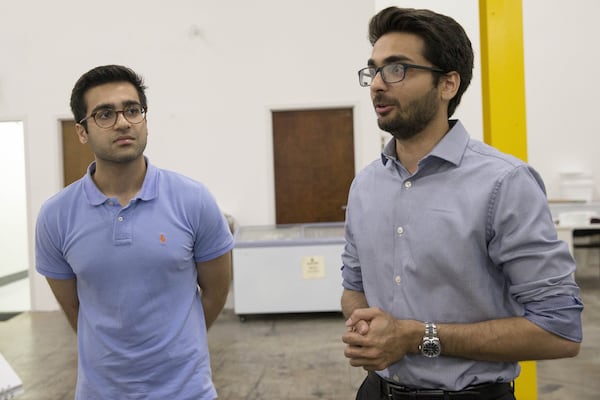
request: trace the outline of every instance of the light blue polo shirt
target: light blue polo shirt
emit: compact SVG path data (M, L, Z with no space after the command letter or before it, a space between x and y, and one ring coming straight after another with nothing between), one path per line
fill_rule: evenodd
M204 317L197 286L196 263L215 259L233 248L233 240L225 219L215 200L204 185L179 174L154 167L147 161L147 171L140 193L124 208L113 198L109 198L99 191L91 177L95 170L95 163L91 164L86 175L48 200L41 208L36 227L36 268L42 275L56 279L77 278L77 287L80 304L78 323L78 342L79 360L76 399L195 399L215 399L216 392L212 383Z

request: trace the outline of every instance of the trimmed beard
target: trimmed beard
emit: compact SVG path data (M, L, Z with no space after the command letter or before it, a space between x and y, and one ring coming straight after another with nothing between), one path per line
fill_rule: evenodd
M408 103L405 107L401 108L397 102L397 114L392 118L387 120L384 118L378 118L378 124L381 129L391 134L395 139L402 140L408 140L415 136L426 128L435 117L439 109L439 104L437 101L437 92L435 87L423 96ZM376 97L374 103L378 102Z

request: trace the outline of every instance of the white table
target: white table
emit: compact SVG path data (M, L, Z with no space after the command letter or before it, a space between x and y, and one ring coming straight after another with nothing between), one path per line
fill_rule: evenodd
M573 244L573 232L577 230L600 230L600 224L573 225L562 225L558 224L560 225L556 225L558 239L566 242L572 255L574 255Z

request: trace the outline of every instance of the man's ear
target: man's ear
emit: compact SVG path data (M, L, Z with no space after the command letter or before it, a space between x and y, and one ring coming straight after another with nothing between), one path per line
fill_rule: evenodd
M80 142L85 145L88 141L88 134L85 127L81 124L77 123L75 125L75 130Z
M454 98L458 91L461 81L460 76L457 71L452 71L441 76L439 81L440 89L440 93L443 100L449 101Z

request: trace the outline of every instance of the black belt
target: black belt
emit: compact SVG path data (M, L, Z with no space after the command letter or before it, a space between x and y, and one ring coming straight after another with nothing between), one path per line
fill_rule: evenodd
M475 400L496 399L505 394L515 392L511 383L494 383L472 386L460 391L451 391L431 389L417 389L395 384L384 379L374 372L369 372L368 377L369 380L377 380L380 386L381 392L393 400L402 399L412 399L433 400L438 399L451 400Z

